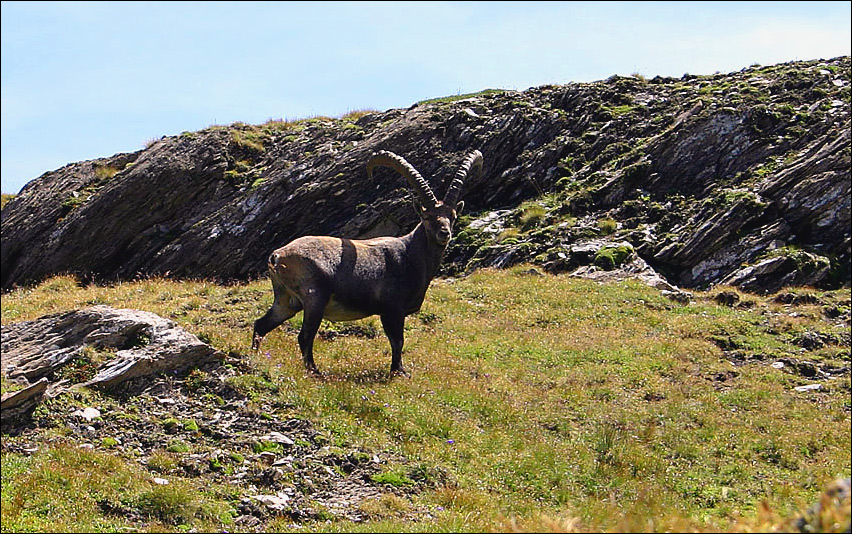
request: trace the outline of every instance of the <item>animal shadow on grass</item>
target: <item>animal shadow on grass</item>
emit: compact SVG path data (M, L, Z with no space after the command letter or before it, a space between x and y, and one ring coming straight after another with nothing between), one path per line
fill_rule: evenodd
M403 379L411 377L392 373L386 366L369 369L362 369L338 372L321 371L319 375L313 375L319 380L326 382L350 382L358 384L386 384L396 379Z

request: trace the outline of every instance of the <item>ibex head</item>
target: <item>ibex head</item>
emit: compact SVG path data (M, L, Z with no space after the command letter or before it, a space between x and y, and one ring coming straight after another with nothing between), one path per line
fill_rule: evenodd
M447 190L442 201L438 201L429 185L416 169L403 158L391 152L382 150L373 155L367 163L368 176L372 178L373 169L377 166L386 166L396 171L406 179L414 192L417 210L429 237L443 248L448 244L452 236L452 228L455 221L463 209L464 202L458 200L465 181L472 173L482 174L483 156L477 149L470 153L464 160L456 173Z

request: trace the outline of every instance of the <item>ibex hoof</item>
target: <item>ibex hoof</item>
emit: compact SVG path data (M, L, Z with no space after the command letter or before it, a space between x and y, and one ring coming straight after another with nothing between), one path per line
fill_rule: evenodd
M398 368L392 368L390 372L391 376L392 377L397 376L401 376L406 378L410 378L411 376L404 368L400 367Z
M258 351L263 340L263 336L254 335L253 338L251 347L253 351Z

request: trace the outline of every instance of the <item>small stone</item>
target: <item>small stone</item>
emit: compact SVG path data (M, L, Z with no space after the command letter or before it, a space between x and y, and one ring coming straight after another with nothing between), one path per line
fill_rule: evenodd
M847 477L846 479L838 479L829 484L817 501L800 517L793 523L798 532L818 532L828 530L834 530L838 532L850 532L848 516L848 500L852 491L852 481ZM833 528L826 528L824 521L826 517L841 518L847 516L845 529L842 527L843 523L834 523ZM844 502L847 512L843 514Z
M267 451L260 452L258 456L261 462L267 465L272 465L276 457L274 453Z
M79 417L87 421L91 421L97 418L101 417L101 412L97 409L90 407L81 410L77 410L71 414L72 416Z
M816 391L822 389L822 385L818 383L817 384L813 384L794 387L794 390L798 392Z
M261 440L271 442L277 443L289 446L295 445L295 442L286 436L279 432L274 431L260 438Z
M166 479L155 477L153 480L154 483L158 485L168 485L169 481Z
M771 367L775 368L776 369L780 369L784 368L785 365L784 362L778 361L771 363Z
M281 511L285 510L290 497L282 492L279 492L274 495L259 495L251 496L251 498L257 500L271 509Z

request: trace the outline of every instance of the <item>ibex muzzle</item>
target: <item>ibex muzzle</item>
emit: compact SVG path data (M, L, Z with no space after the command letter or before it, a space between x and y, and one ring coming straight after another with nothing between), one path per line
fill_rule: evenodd
M442 201L438 201L429 185L405 159L389 151L378 151L367 161L367 171L370 178L376 166L390 167L405 178L415 194L421 221L410 233L401 237L381 237L363 240L355 240L324 236L301 237L274 251L269 258L269 266L274 295L273 304L264 316L255 321L252 348L257 351L266 334L300 311L304 311L303 323L297 338L307 371L318 373L313 357L313 342L323 318L333 321L355 320L379 314L392 351L391 374L406 374L402 362L403 334L405 317L420 310L427 288L437 272L445 250L452 236L452 228L463 207L459 199L464 182L474 173L482 174L483 156L477 149L466 157L451 182Z

